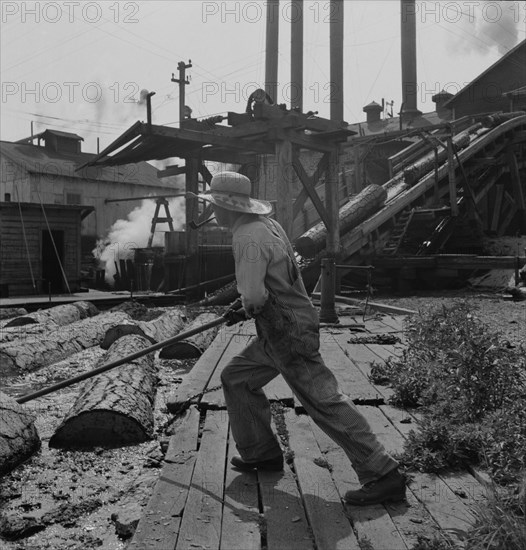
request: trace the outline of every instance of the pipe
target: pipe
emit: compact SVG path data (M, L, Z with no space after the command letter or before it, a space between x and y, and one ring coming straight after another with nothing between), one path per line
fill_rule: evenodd
M343 105L344 101L343 84L343 56L344 28L343 24L344 18L344 4L343 0L330 0L330 79L331 83L330 118L332 121L343 122Z

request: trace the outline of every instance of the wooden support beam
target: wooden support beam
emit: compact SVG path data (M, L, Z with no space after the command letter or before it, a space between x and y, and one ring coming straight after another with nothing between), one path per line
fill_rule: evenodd
M275 148L275 152L277 163L277 192L276 219L282 226L289 238L292 238L293 220L292 203L293 205L293 182L294 184L292 165L293 167L293 147L291 141L276 141Z
M338 184L339 151L335 148L330 155L326 176L325 189L325 197L328 220L326 254L322 261L321 278L321 289L322 293L321 302L320 321L330 323L337 322L338 319L335 308L336 278L336 259L338 255L340 246L339 231L339 217Z
M523 188L523 185L520 179L519 168L516 156L512 147L509 146L506 153L510 172L510 177L516 206L519 212L519 222L521 233L526 234L526 205Z
M500 216L504 194L504 184L496 185L496 194L493 211L492 217L492 221L490 227L490 231L497 232L499 226Z
M267 139L270 141L285 140L292 142L294 144L304 148L317 151L331 153L335 146L330 141L319 139L312 135L305 135L304 133L297 131L278 128L271 128L267 134Z
M242 151L251 151L263 154L273 154L273 145L265 143L260 140L256 141L229 136L215 134L211 132L205 132L185 129L183 128L173 128L156 125L151 125L151 134L155 136L161 136L203 145L216 145L233 149L238 149Z
M199 266L198 243L198 232L192 230L188 227L189 222L198 218L198 198L190 196L186 200L186 232L185 230L186 241L185 286L189 287L199 281ZM196 157L191 157L186 159L186 165L187 169L186 176L186 193L190 192L195 194L199 194L199 186L198 179L199 175L200 159Z
M305 192L304 196L308 196L311 200L325 226L329 229L329 218L326 210L316 191L315 187L320 178L321 174L327 169L328 164L329 154L325 154L320 160L313 176L308 176L296 152L293 156L292 161L292 165L303 186L302 193ZM302 206L297 207L296 204L299 200L299 196L293 208L293 218L297 214L301 207Z
M169 165L171 166L167 166L164 170L159 170L156 177L161 178L184 174L186 173L186 168L185 166L173 165Z
M454 150L453 146L452 135L450 135L447 140L448 156L448 169L449 191L451 214L453 217L457 217L459 213L457 203L457 191L456 186L455 165Z

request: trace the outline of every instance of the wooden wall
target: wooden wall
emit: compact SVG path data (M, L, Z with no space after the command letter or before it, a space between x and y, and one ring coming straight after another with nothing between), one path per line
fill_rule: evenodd
M17 295L32 294L34 290L29 264L30 260L36 287L39 293L48 293L48 283L42 279L52 271L54 272L54 291L67 291L50 239L45 235L49 233L45 217L40 206L26 203L21 204L23 224L22 223L18 203L0 202L0 283L3 287L4 294L8 292L10 296ZM56 205L43 205L51 232L62 232L63 241L62 252L62 264L71 292L78 290L80 275L80 210ZM47 261L43 263L43 258L47 253Z

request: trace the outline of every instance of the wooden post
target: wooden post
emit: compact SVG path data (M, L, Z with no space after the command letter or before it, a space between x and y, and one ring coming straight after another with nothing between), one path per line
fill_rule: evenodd
M325 192L326 196L325 201L329 224L327 234L326 257L322 260L321 281L321 302L320 321L328 323L334 323L338 322L338 318L335 308L336 276L336 260L339 250L339 229L338 176L339 156L337 147L330 155L329 164L326 175Z
M282 226L289 238L292 239L293 221L293 186L295 178L293 167L293 156L292 143L289 141L277 141L275 145L277 165L277 188L276 219Z
M198 231L192 230L188 225L190 221L197 219L198 215L198 203L197 198L186 197L186 246L185 285L187 287L194 285L199 282L200 276L199 270L198 239L199 235ZM198 180L200 161L195 157L188 157L186 160L186 192L199 193Z
M455 169L455 158L453 148L452 134L447 138L448 160L448 168L449 188L449 192L451 215L453 217L457 217L459 212L458 213L457 194L456 184Z
M187 69L192 67L191 61L187 65L182 61L178 63L179 79L175 79L173 73L171 81L179 84L179 125L181 128L185 115L185 86L189 84L189 80L185 76Z
M279 103L277 95L278 73L278 52L279 30L279 0L267 0L266 42L265 73L265 91L276 104Z
M526 207L524 194L520 178L518 164L516 156L512 148L509 146L506 153L510 171L510 176L515 202L517 206L518 212L519 227L522 234L526 234Z
M344 9L344 4L343 0L331 0L330 3L330 78L330 119L337 122L343 121L343 45L344 35L343 31Z
M290 94L291 109L303 110L303 0L292 0L291 5L291 78Z

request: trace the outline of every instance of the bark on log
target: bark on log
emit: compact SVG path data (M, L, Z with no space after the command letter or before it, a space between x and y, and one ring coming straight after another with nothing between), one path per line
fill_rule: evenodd
M197 334L187 339L162 348L160 352L159 357L163 359L183 359L200 357L216 336L219 327L217 326ZM217 319L217 315L210 313L204 313L200 315L185 328L185 331L196 328Z
M41 334L50 330L54 330L60 326L64 326L88 317L98 314L98 310L93 304L86 302L74 302L76 303L57 306L18 317L5 324L0 333L0 343L13 341L20 338L26 338Z
M174 336L181 331L186 321L186 317L182 309L178 308L169 310L159 317L150 321L138 321L130 320L116 326L112 327L107 331L101 344L102 349L109 349L114 342L125 335L132 334L136 334L144 336L153 343L159 342Z
M41 310L19 317L6 324L5 328L20 326L21 320L30 319L37 323L53 323L59 326L63 326L76 321L82 319L96 315L98 311L94 305L88 302L79 301L71 304L64 304Z
M387 196L386 190L377 185L369 185L342 207L339 212L340 234L344 234L364 221L381 207L385 201ZM327 232L324 222L320 222L306 232L295 241L296 250L303 256L308 257L313 257L325 247Z
M111 327L129 319L128 315L122 312L100 314L91 318L81 320L66 326L57 328L40 335L36 335L23 340L0 344L0 377L16 375L49 365L89 347L100 345L107 330Z
M422 177L435 168L435 153L434 152L428 153L412 165L405 168L403 172L404 178L407 184L413 185ZM453 141L456 151L469 145L470 141L469 131L465 131L454 137ZM448 151L438 144L438 165L442 164L448 157Z
M148 354L133 361L89 379L83 385L73 406L50 440L49 446L57 448L115 447L140 443L152 438L153 433L153 409L157 380L157 370L155 366L153 354ZM119 339L98 362L97 367L148 347L150 343L147 339L136 335L128 335Z
M40 439L37 432L32 415L13 399L5 394L0 392L0 477L10 471L29 457L40 448Z

